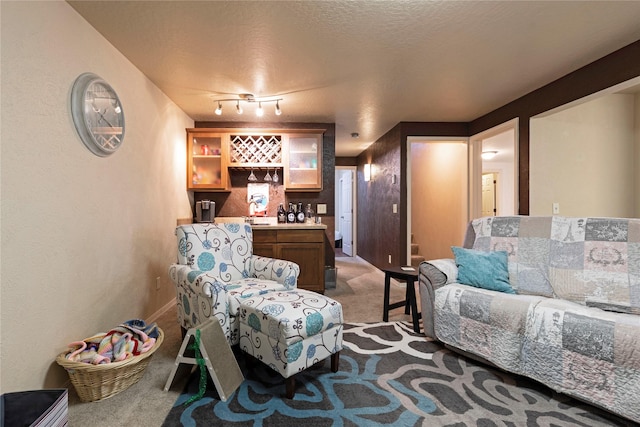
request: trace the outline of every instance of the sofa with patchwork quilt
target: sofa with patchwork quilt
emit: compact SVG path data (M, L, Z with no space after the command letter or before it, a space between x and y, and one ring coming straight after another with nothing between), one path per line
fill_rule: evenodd
M590 403L633 421L640 422L640 219L509 216L480 218L469 222L463 247L454 249L455 258L424 261L419 268L419 286L425 334L462 353L494 365L504 370L534 379L557 391Z
M169 275L176 288L177 298L178 320L184 330L200 325L210 318L215 318L220 324L230 345L239 344L239 317L240 303L249 298L275 291L287 291L296 289L300 269L297 264L289 261L253 255L253 232L250 224L240 223L197 223L176 227L178 249L177 263L172 264L169 269Z

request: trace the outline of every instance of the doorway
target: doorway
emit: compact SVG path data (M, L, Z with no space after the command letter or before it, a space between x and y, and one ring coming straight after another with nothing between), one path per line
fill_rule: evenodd
M355 234L356 227L355 220L355 203L356 197L355 184L356 166L341 167L336 165L335 178L335 183L336 187L335 196L335 215L336 255L340 254L344 256L352 257L356 255L355 242L357 240Z
M515 119L471 137L469 143L470 187L469 200L469 220L485 216L502 216L517 215L518 209L518 187L517 152L517 130L518 120ZM491 188L485 188L485 182L490 175L496 182ZM486 209L485 205L492 196L495 212ZM492 189L493 195L489 195Z
M407 259L414 261L416 254L426 259L451 258L451 246L462 244L467 222L468 167L467 140L459 138L430 138L409 137L407 147L407 209L408 215L407 238L408 246Z

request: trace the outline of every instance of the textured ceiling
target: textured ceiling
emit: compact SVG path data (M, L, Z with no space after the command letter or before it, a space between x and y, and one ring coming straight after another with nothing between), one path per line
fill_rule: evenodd
M266 104L263 121L336 122L336 155L355 156L400 121L471 121L603 56L640 39L640 1L417 1L200 1L68 1L72 6L195 121L256 121L249 106L242 117L234 113L234 104L225 105L223 116L214 116L215 100L239 93L252 93L258 96L280 95L283 114L277 118ZM353 131L361 135L356 140L350 136Z

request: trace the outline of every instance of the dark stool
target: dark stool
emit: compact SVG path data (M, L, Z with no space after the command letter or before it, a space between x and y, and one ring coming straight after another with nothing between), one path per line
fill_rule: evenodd
M404 270L400 267L392 267L383 269L385 276L384 301L383 314L383 321L388 322L388 314L390 310L401 307L405 307L405 314L412 314L413 328L416 333L420 333L420 329L419 320L421 316L417 309L417 303L415 289L415 283L418 278L418 269L412 266L412 270ZM389 302L390 294L390 282L391 278L406 282L406 289L405 300L392 303Z

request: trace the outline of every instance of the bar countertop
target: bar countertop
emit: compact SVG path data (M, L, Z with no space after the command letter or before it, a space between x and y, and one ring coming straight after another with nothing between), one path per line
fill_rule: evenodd
M262 229L276 230L281 229L293 230L297 229L302 230L309 230L318 229L325 230L328 225L321 223L278 223L276 217L258 217L248 218L247 216L248 223L252 225L252 228L257 230ZM228 223L232 222L239 223L244 223L246 222L244 217L215 217L215 223Z

